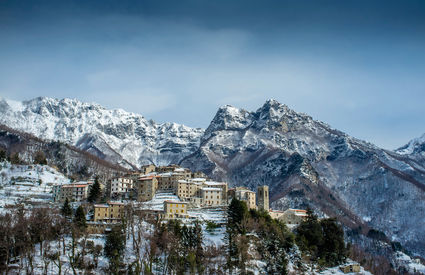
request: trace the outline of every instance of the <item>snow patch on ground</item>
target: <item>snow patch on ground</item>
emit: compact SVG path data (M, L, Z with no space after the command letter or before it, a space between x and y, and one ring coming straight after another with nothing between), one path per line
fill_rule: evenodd
M13 205L21 203L34 205L48 203L52 202L53 196L52 191L52 187L57 184L62 184L71 182L68 178L51 167L44 165L14 165L7 162L0 162L0 211L4 210L4 207L8 205Z

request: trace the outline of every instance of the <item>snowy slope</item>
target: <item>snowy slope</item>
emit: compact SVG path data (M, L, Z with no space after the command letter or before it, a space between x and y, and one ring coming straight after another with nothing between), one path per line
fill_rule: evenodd
M186 156L198 148L200 136L204 133L202 129L195 129L174 123L168 123L158 124L137 114L126 112L120 109L108 110L97 104L84 103L73 99L56 99L39 97L29 101L19 102L4 99L0 99L0 123L15 129L30 133L43 139L56 140L70 144L107 160L127 166L125 161L138 166L152 162L158 165L178 162L182 156Z
M13 165L7 162L0 162L0 209L2 209L8 205L14 205L19 203L30 204L48 203L52 201L52 186L58 184L69 183L70 180L54 169L45 165Z

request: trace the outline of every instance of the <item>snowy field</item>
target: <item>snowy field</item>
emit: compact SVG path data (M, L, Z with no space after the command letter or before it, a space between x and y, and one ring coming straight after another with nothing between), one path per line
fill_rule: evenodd
M52 187L56 184L69 183L70 180L54 169L45 165L13 165L7 162L0 162L0 211L4 211L5 206L22 203L26 205L33 204L33 205L38 204L51 203L53 198L52 191Z

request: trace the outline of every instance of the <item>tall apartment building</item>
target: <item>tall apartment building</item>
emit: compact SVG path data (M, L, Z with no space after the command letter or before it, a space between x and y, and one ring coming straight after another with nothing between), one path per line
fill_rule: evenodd
M258 205L257 203L258 209L262 210L269 211L269 187L266 185L262 185L264 186L258 186L257 189L257 195Z
M133 179L125 177L116 177L111 180L111 187L110 189L111 195L123 194L129 192L130 192L133 187Z
M88 182L79 182L75 183L58 185L54 186L53 189L54 201L63 203L66 199L71 202L83 201L87 199L88 194L89 184Z

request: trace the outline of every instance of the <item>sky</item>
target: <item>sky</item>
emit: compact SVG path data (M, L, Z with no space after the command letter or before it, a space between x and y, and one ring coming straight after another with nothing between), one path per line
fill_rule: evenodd
M247 0L137 1L116 0L64 1L43 0L23 1L0 0L0 96L15 100L26 100L41 96L60 98L75 98L82 101L98 103L108 108L118 108L137 113L159 122L177 122L193 127L207 127L220 106L228 104L253 111L262 106L267 99L275 99L295 110L307 114L355 137L366 140L386 149L394 149L425 133L425 1L376 1L370 0L298 1Z

